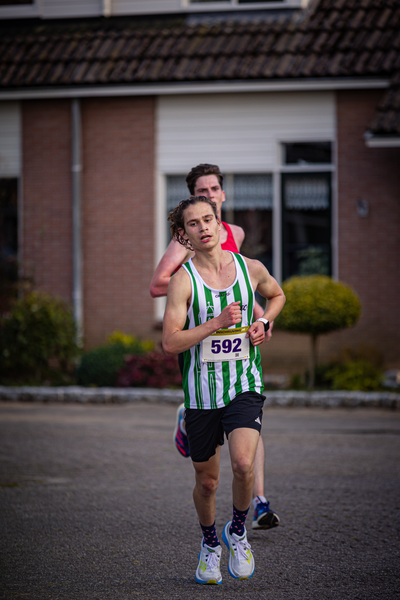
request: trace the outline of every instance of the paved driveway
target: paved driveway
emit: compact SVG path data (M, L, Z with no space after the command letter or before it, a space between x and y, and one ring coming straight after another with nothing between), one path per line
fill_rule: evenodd
M0 403L0 523L1 539L0 598L113 600L165 598L247 600L394 599L400 595L399 573L400 473L400 412L378 409L269 408L265 412L263 435L266 447L267 495L281 518L281 526L268 532L248 532L256 559L256 573L250 581L234 581L227 572L227 549L222 554L222 586L199 586L194 580L201 534L192 502L193 473L190 460L181 458L171 444L176 407L170 404L146 403L107 405ZM217 505L217 529L219 533L231 515L230 466L225 446Z

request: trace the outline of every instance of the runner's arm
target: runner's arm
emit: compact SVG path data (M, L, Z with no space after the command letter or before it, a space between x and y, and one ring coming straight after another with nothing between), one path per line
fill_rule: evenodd
M261 317L270 321L270 328L274 320L280 313L285 303L286 299L283 290L260 261L245 258L253 285L254 289L258 291L267 301L266 311L257 318ZM257 345L263 342L266 336L264 330L264 326L262 322L254 322L249 329L248 333L253 344Z
M192 253L175 239L173 239L168 246L156 269L150 284L150 294L152 298L167 296L168 285L172 275L181 265L189 259Z

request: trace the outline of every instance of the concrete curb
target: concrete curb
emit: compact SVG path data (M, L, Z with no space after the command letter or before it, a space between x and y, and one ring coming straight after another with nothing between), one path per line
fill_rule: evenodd
M129 402L165 402L178 404L183 401L183 392L180 388L176 390L166 389L142 388L88 388L75 386L65 387L14 387L0 386L0 401L23 402L103 403L113 403L117 404ZM347 407L351 408L362 407L388 408L393 410L400 409L400 393L388 392L366 392L330 391L318 392L292 391L264 391L266 397L265 406L294 407L308 406L313 407Z

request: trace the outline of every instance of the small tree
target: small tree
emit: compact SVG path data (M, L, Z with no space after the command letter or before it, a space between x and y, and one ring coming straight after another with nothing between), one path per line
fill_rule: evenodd
M351 288L324 275L314 275L312 276L295 276L283 283L282 288L286 296L286 304L276 321L277 328L295 333L303 333L311 335L310 376L308 387L313 388L315 379L315 370L317 363L317 341L319 335L324 334L354 326L360 317L361 311L361 306L359 298Z

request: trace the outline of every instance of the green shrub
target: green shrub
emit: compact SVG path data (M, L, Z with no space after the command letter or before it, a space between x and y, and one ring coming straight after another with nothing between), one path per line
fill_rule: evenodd
M354 326L360 317L361 311L361 306L358 296L351 288L324 275L315 275L311 276L295 276L283 283L282 288L286 296L286 303L281 313L277 318L275 324L277 328L291 332L311 335L312 345L310 363L310 372L309 387L314 387L315 369L317 362L317 339L319 335Z
M325 376L326 380L331 381L330 389L334 390L371 391L376 391L382 388L383 375L382 371L366 360L361 360L352 361L342 364L333 365L326 371Z
M313 335L324 334L354 326L360 317L361 311L361 306L358 296L351 288L326 276L320 275L304 277L293 277L282 284L282 288L286 296L286 303L275 323L278 328L288 331Z
M72 367L73 361L79 354L79 349L76 343L76 327L70 307L62 300L43 293L31 292L13 304L10 313L2 317L0 321L0 372L3 382L28 383L40 383L45 379L60 378L60 373L67 373Z
M315 388L320 389L364 391L376 391L382 389L383 383L383 370L380 358L380 354L372 348L371 351L366 352L366 348L362 347L358 349L345 348L341 351L338 358L327 364L322 364L317 366L315 372ZM290 384L291 389L305 389L304 379L299 375L293 375ZM308 370L305 375L306 381L309 376ZM372 355L372 359L368 357Z
M76 375L78 384L85 386L114 387L117 382L117 376L119 371L124 364L125 357L132 354L139 355L154 348L154 342L147 340L143 341L135 337L119 332L114 332L108 339L108 343L83 354Z

